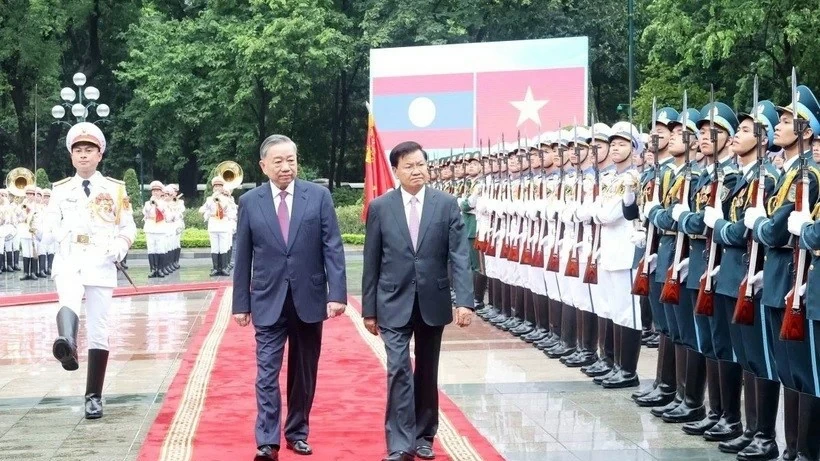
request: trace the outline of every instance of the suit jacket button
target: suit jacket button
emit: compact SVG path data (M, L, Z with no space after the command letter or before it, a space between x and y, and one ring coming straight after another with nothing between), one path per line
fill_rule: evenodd
M418 262L419 260L419 258L418 257L414 257L414 261Z
M413 280L412 279L411 284L416 284L416 282L417 281Z

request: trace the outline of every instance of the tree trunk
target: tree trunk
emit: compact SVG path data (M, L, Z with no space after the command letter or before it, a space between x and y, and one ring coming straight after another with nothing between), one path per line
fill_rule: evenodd
M196 153L195 154L197 138L193 132L189 131L183 138L181 143L181 147L184 158L186 158L186 162L180 174L179 179L180 192L190 198L197 197L197 185L199 177L199 170L198 159Z

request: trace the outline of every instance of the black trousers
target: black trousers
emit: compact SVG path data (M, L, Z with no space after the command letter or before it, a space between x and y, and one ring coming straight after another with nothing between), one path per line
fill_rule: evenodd
M268 445L280 446L281 418L281 396L279 379L286 341L289 345L287 381L287 403L288 411L284 430L285 438L292 441L307 440L309 433L309 417L315 393L321 344L323 322L305 323L299 318L289 289L286 296L281 316L273 326L255 326L257 368L256 391L258 413L255 429L257 446Z
M388 399L385 420L386 439L388 452L392 454L402 451L412 453L419 446L431 446L438 427L438 372L441 341L444 326L431 326L425 323L420 313L418 296L416 296L410 321L404 326L397 328L378 326L384 343L387 357ZM413 368L410 355L410 340L415 336L415 369Z

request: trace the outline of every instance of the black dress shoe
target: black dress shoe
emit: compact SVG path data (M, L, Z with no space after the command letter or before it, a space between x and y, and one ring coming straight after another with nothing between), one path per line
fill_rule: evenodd
M426 460L431 460L435 459L435 454L431 446L420 446L416 448L416 457Z
M755 432L752 430L747 429L738 437L732 440L719 443L718 448L721 452L726 453L735 454L740 452L752 443Z
M255 456L254 461L278 461L278 449L270 445L265 445L258 448Z
M100 419L103 415L103 407L100 395L87 395L85 398L85 419Z
M399 451L401 452L394 453L383 459L382 461L414 461L414 455L410 453Z
M312 455L312 450L309 444L305 441L301 440L295 441L287 441L286 445L287 449L291 450L300 455Z

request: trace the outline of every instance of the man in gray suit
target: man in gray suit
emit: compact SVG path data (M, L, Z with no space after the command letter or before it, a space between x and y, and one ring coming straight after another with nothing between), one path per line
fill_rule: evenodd
M391 150L390 163L402 186L375 199L370 205L367 218L363 276L363 314L365 327L374 335L381 334L387 352L388 394L385 429L389 456L383 461L410 461L416 456L422 459L434 459L433 441L438 425L438 393L437 380L441 340L444 326L453 321L448 265L452 267L452 282L456 296L456 323L463 328L471 323L474 305L467 238L459 207L455 197L424 185L429 179L425 153L419 144L405 141ZM411 367L410 340L414 335L415 341L416 368Z

